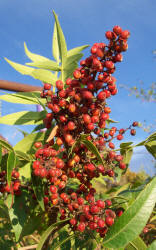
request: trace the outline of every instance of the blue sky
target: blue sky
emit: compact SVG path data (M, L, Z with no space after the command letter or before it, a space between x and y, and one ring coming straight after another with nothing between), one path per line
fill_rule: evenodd
M41 85L40 82L30 77L21 75L13 69L3 59L5 56L11 60L24 64L28 60L24 53L23 43L26 42L28 47L32 52L44 55L51 58L51 42L54 20L52 13L53 8L58 15L60 22L66 38L68 49L86 44L92 44L96 42L106 42L105 35L105 31L112 29L114 25L119 25L124 29L128 29L131 34L129 41L129 49L124 55L124 59L122 63L117 65L117 69L114 76L117 78L117 84L126 84L130 87L136 85L142 80L144 83L144 88L148 88L152 82L156 79L155 73L156 63L152 51L156 49L156 34L155 30L156 24L155 14L156 6L156 0L149 1L145 0L119 0L121 1L111 0L107 1L103 0L81 0L77 1L71 0L26 0L0 0L0 32L1 36L0 51L0 79L9 80L36 85ZM128 93L124 89L119 89L119 93L109 101L112 112L112 119L120 121L120 127L127 127L135 120L142 122L146 119L148 124L154 123L156 119L155 112L155 104L143 102L133 97L128 97ZM133 166L133 170L137 170L141 164L141 160L146 167L152 166L151 157L141 148L136 150L132 160ZM21 134L15 128L8 126L0 125L1 132L13 145L22 138ZM13 105L2 101L1 108L2 115L23 110L35 110L35 107L27 105ZM138 129L136 137L130 138L128 135L125 140L133 140L139 142L148 136L142 129ZM28 131L32 129L28 126L23 126L22 129ZM86 57L89 53L89 48L85 52Z

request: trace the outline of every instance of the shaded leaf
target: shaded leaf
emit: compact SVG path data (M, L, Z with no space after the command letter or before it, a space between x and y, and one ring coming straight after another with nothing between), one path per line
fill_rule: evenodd
M23 177L27 179L30 179L31 177L31 164L30 163L26 163L28 164L24 164L20 169L19 167L20 178L24 178Z
M154 141L150 141L146 143L145 142L145 146L149 153L153 155L152 156L156 159L156 140Z
M127 250L147 250L147 247L143 240L139 237L137 237L137 238L130 242L129 243L125 248Z
M127 244L134 239L139 235L146 224L150 216L152 211L155 204L156 199L155 195L156 189L156 179L155 177L137 197L136 199L128 209L115 223L110 229L108 233L103 242L104 246L112 248L117 248L125 246Z
M105 164L97 148L92 142L88 140L83 140L85 139L82 140L80 139L81 142L95 155L96 155L96 156L101 163L102 164L104 165Z
M120 144L120 148L127 148L132 144L134 143L132 142L125 142L127 143L122 143Z
M155 250L156 248L156 240L154 241L153 241L151 245L146 249L148 250Z
M12 207L9 210L9 215L12 227L15 234L16 240L17 241L19 240L22 230L27 218L27 201L29 198L29 196L26 190L22 190L22 192L20 196L15 196L15 200ZM8 202L11 202L12 198L10 194L8 198L10 201Z
M46 240L56 227L62 224L64 225L68 220L69 222L69 219L65 219L67 220L60 221L56 223L51 225L42 235L39 243L36 250L42 250L42 248Z
M16 165L16 157L14 151L11 151L8 156L7 165L7 182L10 186L11 181L11 177L12 171L15 167Z
M44 195L44 188L43 184L42 179L41 179L37 177L32 174L31 179L32 179L33 189L38 202L43 211L45 210L44 205L44 199L43 201Z
M11 150L12 152L13 148L9 143L8 143L2 139L0 139L0 144L2 147L3 149L3 147L9 151Z

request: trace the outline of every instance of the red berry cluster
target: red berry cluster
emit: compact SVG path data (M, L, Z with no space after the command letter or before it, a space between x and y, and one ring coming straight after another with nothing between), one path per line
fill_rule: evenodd
M52 111L46 114L44 121L45 127L48 129L52 128L53 124L57 124L57 129L53 139L44 146L39 142L35 142L36 151L35 155L36 159L33 163L33 171L34 175L45 179L46 187L44 200L45 206L51 207L51 203L58 208L61 215L60 219L70 218L70 225L72 229L82 232L87 228L98 231L100 236L104 237L108 229L114 222L116 214L113 210L109 208L112 204L110 200L103 201L101 200L95 200L95 195L96 191L93 187L91 181L94 177L98 177L101 175L114 177L115 173L114 170L117 166L121 169L125 169L126 165L123 161L123 157L114 151L115 146L112 141L113 139L122 140L123 136L127 129L122 129L118 130L116 127L112 127L108 132L104 132L111 110L106 104L106 100L117 93L116 80L112 75L115 71L115 64L122 61L122 52L128 49L127 40L130 34L129 31L123 31L119 26L115 26L112 31L106 31L106 37L109 41L108 46L104 43L95 43L92 47L90 56L80 62L80 67L73 72L73 79L68 78L65 83L60 80L56 81L57 92L54 94L51 89L51 85L47 83L44 84L44 89L40 96L47 99L47 108ZM93 155L81 140L82 136L94 144L98 149L105 164L99 166L99 161L97 157ZM79 182L79 187L75 190L71 189L67 182L72 178L76 178ZM131 126L138 126L138 122L134 122L128 129L131 129L131 134L134 135L135 131ZM122 211L116 215L120 216Z
M6 176L6 172L5 170L0 172L0 192L3 193L11 193L16 195L20 195L21 193L21 184L19 179L20 175L19 172L14 169L13 170L11 176L11 182L10 186L7 182Z

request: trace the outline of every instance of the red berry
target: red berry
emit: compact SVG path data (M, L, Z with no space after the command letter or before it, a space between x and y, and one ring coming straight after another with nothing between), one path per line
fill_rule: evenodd
M84 232L85 228L85 223L84 222L80 222L78 226L77 225L77 230L81 232Z
M75 218L71 218L73 219L70 219L70 223L73 227L74 226L77 224L77 220Z
M101 91L97 96L97 97L100 101L104 101L106 98L106 93L103 91Z
M122 31L121 27L117 25L113 27L113 32L117 34L118 35L120 35Z
M113 218L108 216L108 217L105 218L105 222L108 226L112 226L114 223L114 219Z
M97 200L96 205L97 203L97 206L101 208L105 208L105 202L101 200Z
M120 135L117 135L117 140L122 140L123 138L122 134L118 134Z
M44 83L44 89L46 90L50 90L51 88L51 84L47 83Z
M105 225L105 221L102 219L100 219L97 221L97 225L101 228L103 228Z
M57 187L56 186L52 186L51 184L50 188L50 192L53 193L57 193Z
M139 125L138 122L134 121L136 122L133 122L132 126L135 127Z
M123 170L126 169L126 164L122 162L119 163L119 168Z
M125 30L121 32L121 38L124 39L128 39L130 35L130 32L127 30Z
M59 81L56 81L56 86L58 90L62 90L63 88L63 82L61 80L57 80Z
M135 136L136 132L136 130L135 129L131 129L130 133L131 133L132 136Z

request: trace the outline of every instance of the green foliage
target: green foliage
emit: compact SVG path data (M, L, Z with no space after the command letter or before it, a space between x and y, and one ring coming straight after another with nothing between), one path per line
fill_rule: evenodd
M148 220L151 213L155 204L156 181L156 178L154 178L146 187L137 197L137 198L123 215L117 220L108 233L103 242L103 244L107 247L113 248L117 248L125 246L129 241L131 241L135 238L140 234L142 229L146 224L147 220Z

